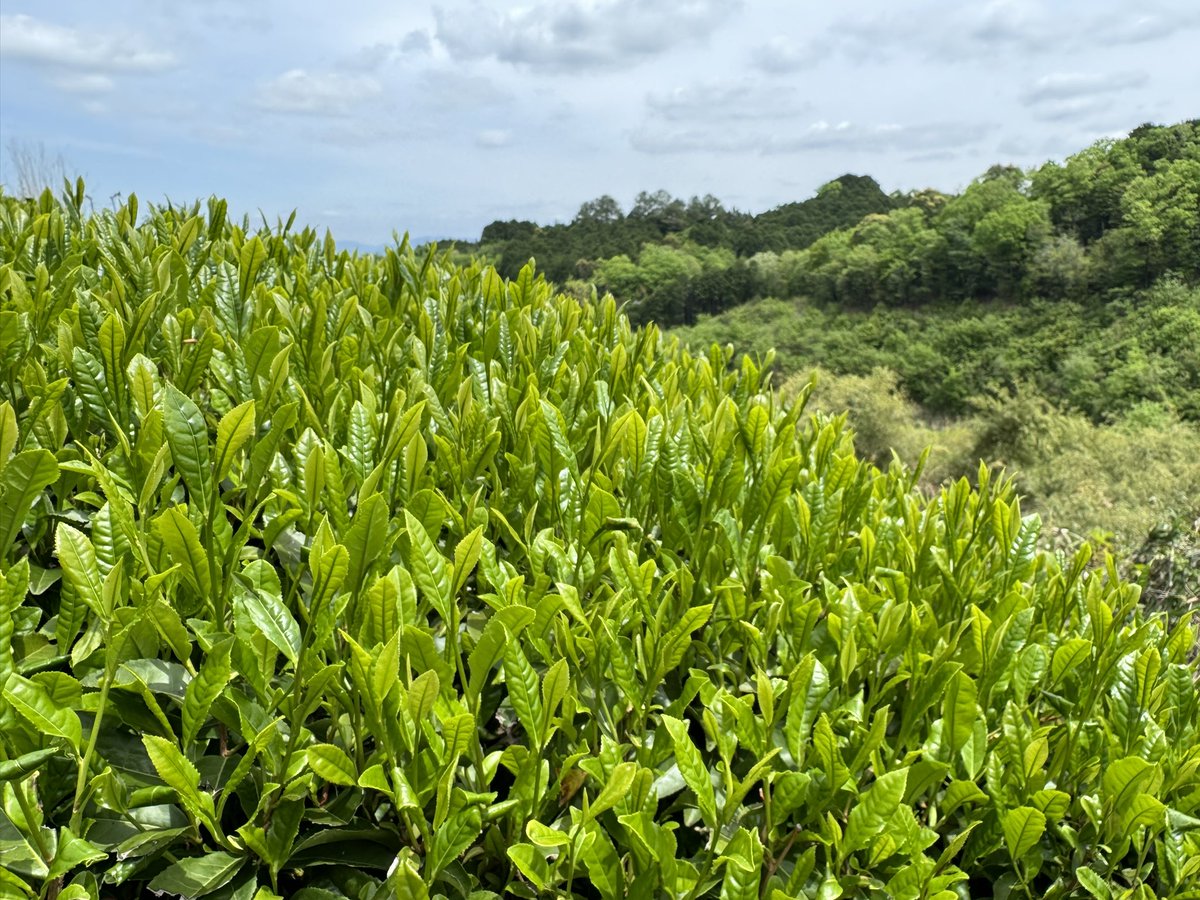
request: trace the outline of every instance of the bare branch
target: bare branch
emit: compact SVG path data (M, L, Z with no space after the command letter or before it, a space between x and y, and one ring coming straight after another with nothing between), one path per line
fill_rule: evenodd
M8 142L7 151L10 164L11 190L17 197L36 198L47 188L55 192L62 190L65 181L75 179L61 153L51 156L42 142L35 143L14 139Z

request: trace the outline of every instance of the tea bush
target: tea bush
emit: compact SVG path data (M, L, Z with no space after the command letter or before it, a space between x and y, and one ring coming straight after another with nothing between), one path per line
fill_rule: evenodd
M1081 552L1063 564L1036 551L1038 523L986 469L925 499L901 465L882 470L857 458L841 422L781 401L751 361L730 373L722 351L694 357L651 327L633 331L610 298L593 304L556 295L527 267L510 283L479 263L461 269L402 245L377 258L350 255L313 232L230 223L223 203L82 214L83 185L63 200L0 201L0 893L13 897L409 898L570 897L1194 897L1200 868L1200 722L1191 626L1141 613L1137 589Z

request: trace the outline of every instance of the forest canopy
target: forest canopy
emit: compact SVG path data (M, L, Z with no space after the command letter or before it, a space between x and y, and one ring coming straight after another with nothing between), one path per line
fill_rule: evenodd
M559 283L589 282L624 301L633 320L683 325L756 297L808 296L818 301L853 307L921 305L936 301L991 299L1024 304L1035 299L1074 300L1145 288L1167 275L1195 284L1200 270L1200 119L1167 126L1143 125L1122 139L1104 139L1064 160L1029 169L995 165L955 195L927 189L885 194L874 178L847 174L822 186L813 197L755 215L726 208L713 196L676 198L664 191L639 193L627 213L610 195L585 202L571 223L541 226L529 221L492 222L469 249L495 261L499 271L512 277L532 257L546 276Z

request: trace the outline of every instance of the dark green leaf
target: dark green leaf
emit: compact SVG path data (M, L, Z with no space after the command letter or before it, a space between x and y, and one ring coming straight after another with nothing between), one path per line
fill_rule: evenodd
M208 433L208 428L203 414L195 402L171 384L166 384L162 396L165 433L175 465L196 504L206 507L212 492L213 471L210 459Z
M188 898L201 897L212 893L232 881L244 864L245 858L225 852L213 852L204 856L181 859L160 872L148 885L148 891Z

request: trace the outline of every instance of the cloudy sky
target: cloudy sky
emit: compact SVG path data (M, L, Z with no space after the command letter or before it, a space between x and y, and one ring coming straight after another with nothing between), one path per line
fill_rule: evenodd
M1149 121L1168 122L1200 116L1200 7L1195 0L997 0L973 3L860 0L852 4L787 0L443 0L327 3L128 0L0 0L0 137L47 150L84 175L96 202L129 190L150 201L224 195L237 211L298 217L346 239L381 245L397 230L424 237L473 237L494 218L571 219L582 201L607 193L628 207L637 191L664 188L679 196L713 193L728 205L753 212L810 196L820 184L844 172L874 175L886 189L959 188L996 161L1033 166ZM0 180L10 184L14 173L6 152Z

